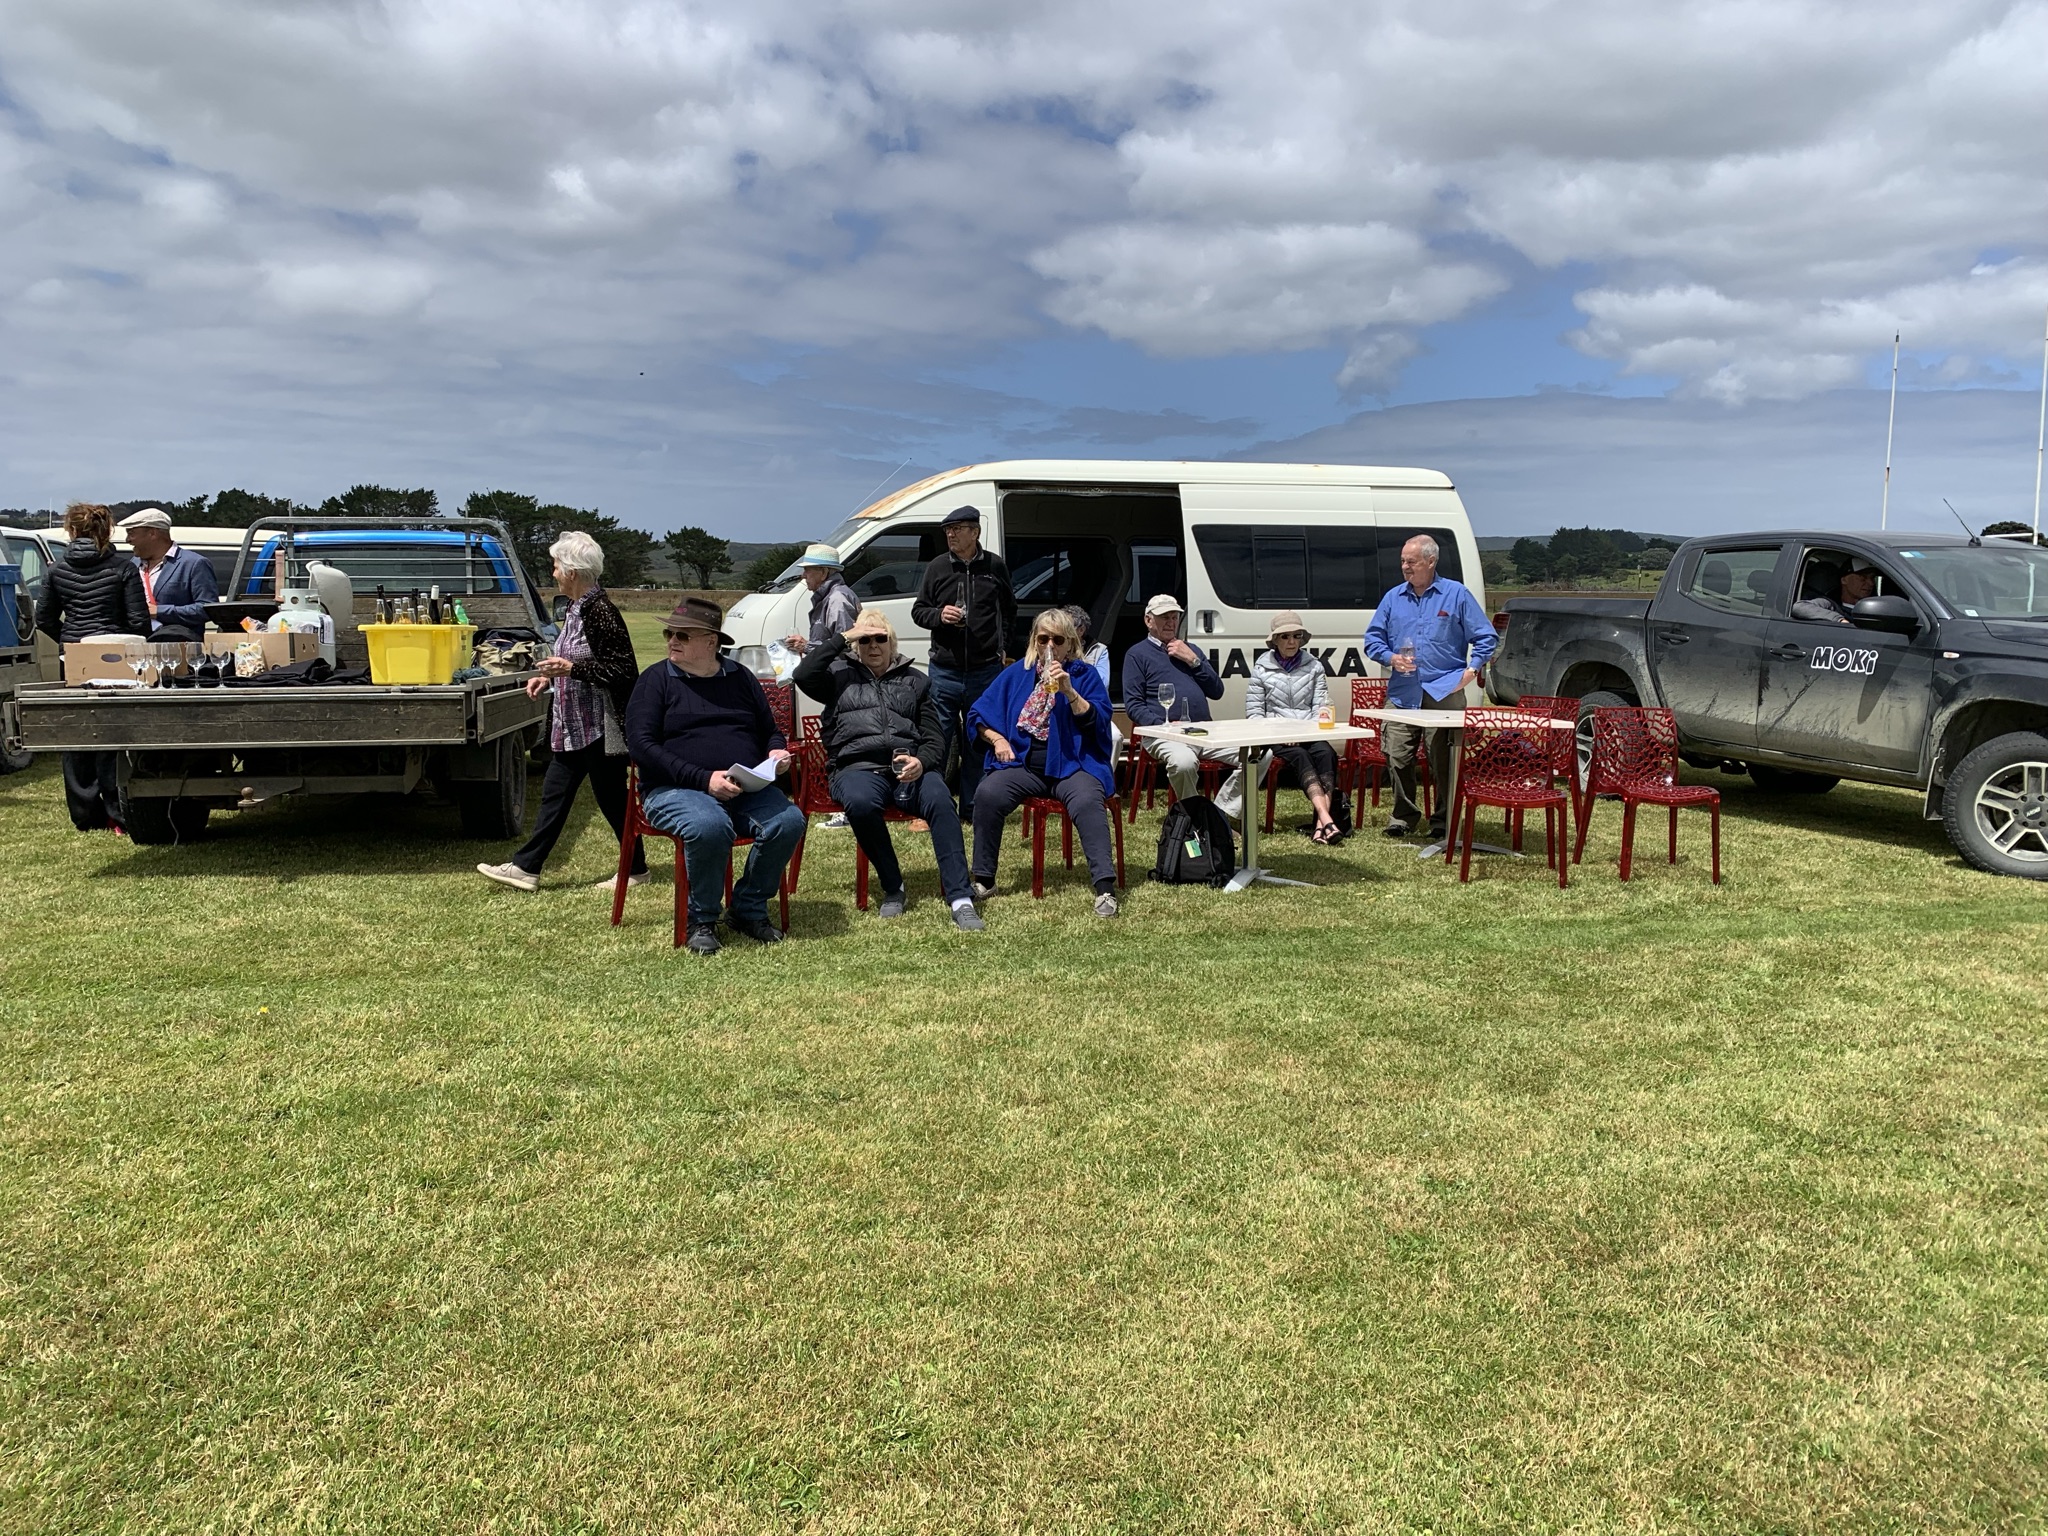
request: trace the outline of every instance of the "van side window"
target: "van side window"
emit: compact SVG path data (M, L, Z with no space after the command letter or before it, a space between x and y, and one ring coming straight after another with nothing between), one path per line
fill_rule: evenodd
M862 601L916 596L928 561L943 547L943 539L934 528L904 530L881 535L869 540L847 559L842 575Z
M1401 546L1411 537L1427 534L1439 543L1439 574L1462 581L1462 566L1454 532L1442 528L1195 524L1195 541L1219 601L1240 610L1294 607L1369 609L1403 579L1399 567Z
M1718 611L1754 616L1764 613L1781 550L1775 546L1764 549L1702 550L1685 592L1691 600Z

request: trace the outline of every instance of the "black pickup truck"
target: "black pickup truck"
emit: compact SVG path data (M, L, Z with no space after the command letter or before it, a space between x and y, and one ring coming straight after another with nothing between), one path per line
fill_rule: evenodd
M1688 762L1748 771L1760 788L1782 792L1825 792L1842 779L1921 788L1928 818L1942 820L1953 845L1970 864L1998 873L2048 880L2048 548L1955 535L1768 532L1695 539L1678 549L1653 599L1520 598L1509 601L1506 635L1487 676L1490 694L1505 703L1536 693L1581 699L1581 754L1589 748L1591 709L1602 704L1659 704L1673 710Z

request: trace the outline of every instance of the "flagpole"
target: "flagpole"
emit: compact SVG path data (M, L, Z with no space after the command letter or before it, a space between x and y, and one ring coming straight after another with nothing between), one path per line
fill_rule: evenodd
M2037 429L2037 458L2034 497L2033 530L2036 542L2040 542L2043 448L2048 445L2048 317L2044 317L2043 374L2040 424Z
M1888 512L1889 484L1892 465L1893 429L1895 418L1900 334L1895 332L1894 355L1891 378L1890 406L1888 411L1887 440L1880 528L1884 531L1888 526Z

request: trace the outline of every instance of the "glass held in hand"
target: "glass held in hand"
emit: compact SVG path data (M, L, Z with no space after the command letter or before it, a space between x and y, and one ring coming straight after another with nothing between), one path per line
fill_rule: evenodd
M1176 687L1170 683L1163 683L1156 686L1156 697L1168 722L1173 721L1173 710L1177 697Z
M1414 640L1411 638L1403 642L1396 653L1397 658L1403 665L1398 669L1405 672L1414 672L1416 663L1416 648Z

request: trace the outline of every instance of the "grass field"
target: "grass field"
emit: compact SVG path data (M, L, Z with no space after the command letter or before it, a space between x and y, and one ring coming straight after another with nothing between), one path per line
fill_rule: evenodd
M1033 903L1013 847L983 936L950 930L925 849L910 851L912 912L889 926L854 912L847 834L813 831L790 944L694 962L669 948L667 884L636 893L618 931L589 885L613 862L602 821L587 821L532 897L485 885L449 811L428 801L276 804L177 850L70 832L51 762L0 786L0 1532L1969 1531L2039 1529L2048 1516L2046 888L1966 871L1908 794L1847 786L1820 800L1770 801L1727 779L1726 885L1707 884L1703 817L1670 870L1650 833L1638 882L1618 883L1611 806L1568 893L1540 864L1492 861L1468 888L1372 835L1326 854L1282 833L1274 862L1318 891L1133 889L1123 919L1093 919L1079 870ZM1133 868L1148 865L1156 816L1131 841Z

